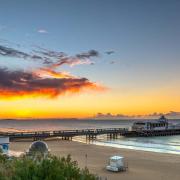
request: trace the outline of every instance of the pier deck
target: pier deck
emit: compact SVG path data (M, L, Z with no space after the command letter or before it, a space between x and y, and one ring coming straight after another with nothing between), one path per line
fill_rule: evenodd
M68 140L73 138L71 137L80 136L85 136L90 139L94 139L97 137L95 136L107 134L107 136L112 137L117 137L118 135L122 135L127 132L128 132L128 129L124 128L107 128L105 129L90 129L72 130L68 130L50 131L43 131L25 132L11 132L5 133L7 132L0 132L0 136L9 136L10 140L20 139L24 139L33 138L34 140L59 137L65 140Z
M86 136L86 138L91 139L97 139L95 138L99 135L107 135L108 138L112 138L114 139L118 137L118 136L133 137L143 137L160 136L179 135L180 135L180 129L171 129L155 131L130 131L126 128L107 128L105 129L89 129L73 130L69 130L49 131L42 131L22 132L0 132L0 136L7 136L9 137L11 141L21 139L29 139L38 140L50 138L54 138L58 137L65 140L69 140L76 136Z
M143 131L131 131L125 132L124 136L129 137L144 137L159 136L167 136L176 135L180 135L180 129L167 129L165 130L159 130Z

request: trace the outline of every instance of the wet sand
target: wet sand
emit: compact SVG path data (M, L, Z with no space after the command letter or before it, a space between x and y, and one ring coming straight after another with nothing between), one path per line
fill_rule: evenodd
M180 180L180 155L157 153L141 151L130 150L101 146L85 144L77 142L69 141L57 140L52 141L46 141L50 149L52 154L59 156L65 156L71 153L72 159L78 161L79 167L84 168L86 165L86 159L85 157L87 153L87 166L90 171L91 172L100 176L105 177L110 180L121 180L119 179L126 180ZM128 163L129 169L125 172L116 173L110 172L105 170L105 167L108 161L108 158L114 155L120 155L124 156ZM31 143L32 142L11 142L10 146L10 150L19 151L26 151Z

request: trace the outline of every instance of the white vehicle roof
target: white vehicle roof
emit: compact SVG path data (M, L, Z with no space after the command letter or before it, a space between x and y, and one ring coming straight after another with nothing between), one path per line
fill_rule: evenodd
M113 156L109 158L112 160L119 160L125 158L121 156Z

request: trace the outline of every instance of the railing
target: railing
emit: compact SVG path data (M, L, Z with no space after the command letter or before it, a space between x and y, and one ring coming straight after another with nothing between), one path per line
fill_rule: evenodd
M128 129L124 128L107 128L105 129L89 129L71 130L66 130L46 131L18 132L0 132L0 136L8 136L12 139L21 138L45 138L58 137L67 138L71 138L75 136L80 136L85 135L86 137L93 138L99 135L103 135L105 134L110 135L110 139L112 137L116 138L118 136L116 135L129 136L152 136L171 135L175 135L180 134L180 128L178 129L173 129L150 131L129 131Z
M123 133L128 131L128 129L124 128L108 128L104 129L88 129L72 130L68 130L44 131L20 132L0 132L0 135L7 136L15 138L21 138L42 137L46 138L51 137L69 137L85 135L95 135L110 134Z

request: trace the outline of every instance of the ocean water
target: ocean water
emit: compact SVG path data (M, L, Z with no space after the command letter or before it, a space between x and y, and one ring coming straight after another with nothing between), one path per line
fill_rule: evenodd
M122 127L129 128L133 124L134 120L95 120L91 119L85 120L49 120L51 119L45 120L37 120L0 120L0 131L25 131L48 130L69 130L74 129L97 128L118 128ZM115 140L109 139L105 135L101 135L94 141L86 141L86 138L82 136L73 138L74 141L79 141L79 142L95 144L95 145L108 146L119 148L133 149L138 150L157 152L164 153L180 154L180 135L174 136L151 137L135 137L131 138L123 137L119 137ZM170 120L172 123L179 124L180 120Z

